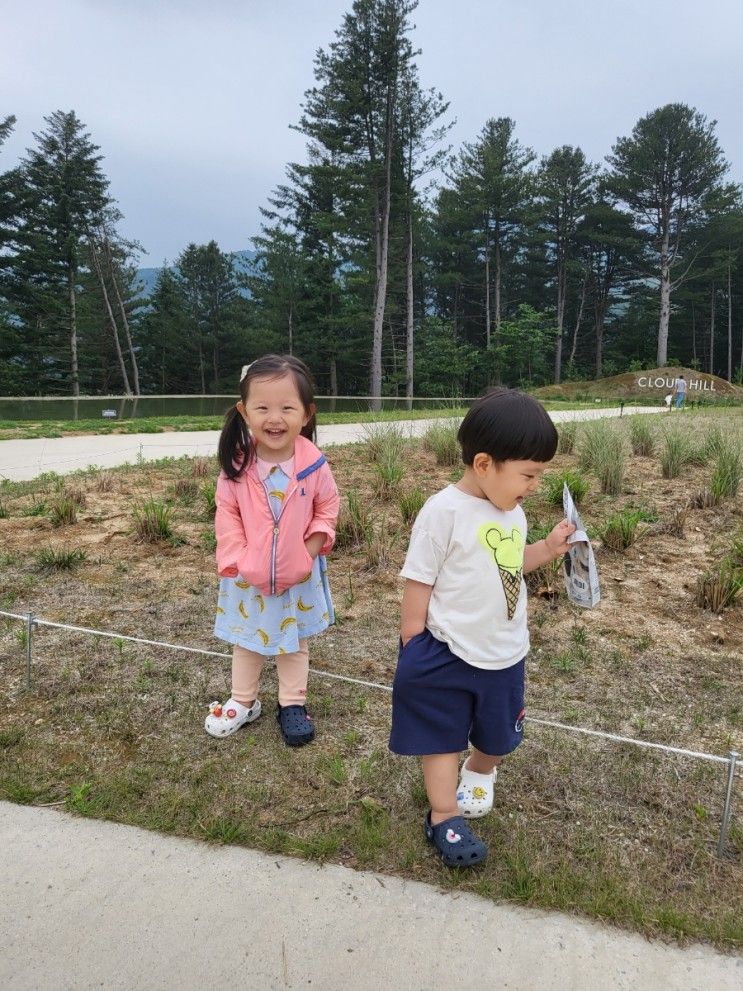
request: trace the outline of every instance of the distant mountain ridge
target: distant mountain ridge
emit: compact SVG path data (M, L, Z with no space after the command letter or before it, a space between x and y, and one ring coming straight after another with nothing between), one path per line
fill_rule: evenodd
M158 267L145 267L137 269L136 277L142 286L141 296L147 300L153 294L159 273L162 271L163 266ZM233 261L237 270L242 271L248 270L256 256L256 251L245 249L228 253ZM176 269L174 264L167 267L171 270Z

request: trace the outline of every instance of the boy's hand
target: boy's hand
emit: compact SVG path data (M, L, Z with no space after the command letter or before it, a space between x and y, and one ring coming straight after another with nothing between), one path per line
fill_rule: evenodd
M563 555L568 551L569 547L568 538L576 529L575 525L570 523L565 518L555 526L551 532L545 539L545 543L553 558Z

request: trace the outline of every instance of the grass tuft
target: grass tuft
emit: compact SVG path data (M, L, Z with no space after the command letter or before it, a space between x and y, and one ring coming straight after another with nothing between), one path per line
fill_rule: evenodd
M434 454L437 464L441 466L455 466L461 462L461 452L457 437L459 426L458 422L441 421L443 422L430 425L423 436L423 445L424 449Z
M174 536L171 520L172 516L172 507L152 497L142 502L134 505L132 512L135 525L135 531L139 540L146 543L156 542L160 540L171 540Z

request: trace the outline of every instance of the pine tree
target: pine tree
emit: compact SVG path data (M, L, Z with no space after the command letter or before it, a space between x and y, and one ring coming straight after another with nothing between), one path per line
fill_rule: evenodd
M689 270L690 263L684 251L686 240L693 226L704 221L714 205L722 177L728 168L715 134L715 121L708 122L704 115L684 104L677 103L664 106L641 118L634 127L631 137L619 138L607 160L611 167L610 184L615 195L630 208L640 229L647 231L655 260L655 273L659 279L660 307L657 341L657 366L666 365L672 293L681 286Z
M19 166L23 182L22 221L16 229L16 298L28 333L41 334L52 346L52 354L37 355L37 371L48 379L49 373L68 383L74 396L80 395L77 309L80 290L79 279L84 256L84 242L90 228L98 224L112 201L108 194L108 181L100 168L101 156L74 112L57 111L45 119L48 129L34 136L38 147L29 150ZM54 357L60 358L64 350L61 337L66 332L68 342L69 377L53 370Z

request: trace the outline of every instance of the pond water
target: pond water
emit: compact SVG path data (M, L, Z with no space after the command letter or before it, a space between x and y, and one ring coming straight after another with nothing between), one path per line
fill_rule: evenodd
M50 420L115 420L178 416L221 416L235 400L235 396L212 396L83 397L76 400L62 397L42 398L31 397L0 398L0 421L15 420L45 421ZM319 412L363 412L371 409L371 401L369 396L348 397L317 396L316 401ZM409 401L404 398L386 397L382 401L383 409L430 409L456 406L467 401L448 398L415 398Z

